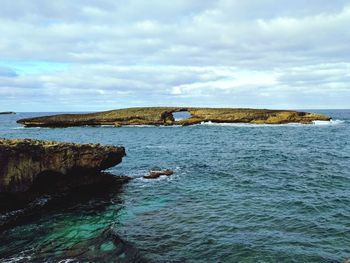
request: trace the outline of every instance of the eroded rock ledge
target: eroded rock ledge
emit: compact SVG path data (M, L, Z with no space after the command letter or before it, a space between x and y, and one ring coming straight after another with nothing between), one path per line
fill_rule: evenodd
M28 127L61 127L110 125L118 126L131 125L182 125L184 126L196 124L203 122L230 123L276 124L293 123L311 123L316 120L329 121L330 117L321 114L284 110L249 109L231 108L192 108L170 107L149 107L145 108L132 108L85 114L66 114L50 116L22 119L16 121ZM189 112L192 117L185 119L176 121L173 115L176 112Z
M17 206L13 203L19 202L28 201L41 194L59 191L69 190L80 185L104 182L111 182L116 177L101 171L116 165L120 163L125 155L125 151L124 147L104 146L97 144L83 144L65 143L25 139L0 139L0 210L5 210L11 206Z

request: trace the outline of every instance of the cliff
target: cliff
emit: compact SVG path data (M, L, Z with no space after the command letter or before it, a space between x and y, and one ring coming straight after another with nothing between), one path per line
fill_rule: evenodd
M63 143L48 141L44 141L25 139L0 139L0 210L6 209L21 203L33 200L33 198L42 194L68 190L78 186L104 182L110 183L118 177L105 173L101 173L101 171L116 165L120 163L125 155L124 147L102 146L98 144L83 144Z
M120 163L125 155L125 151L123 147L106 146L102 146L98 144L85 144L63 143L48 141L44 141L25 139L0 139L0 192L18 192L28 190L33 184L37 177L50 173L55 173L65 175L72 173L73 171L77 173L85 172L90 173L97 173Z
M191 125L210 121L220 123L243 123L266 124L301 123L311 123L315 120L331 120L328 116L313 113L283 110L250 109L218 108L191 108L169 107L152 107L148 108L131 108L84 114L66 114L50 116L22 119L16 121L28 127L60 127L83 126L88 125L92 126L99 125L113 125L117 126L130 125ZM189 112L192 116L187 119L176 121L173 115L176 112Z

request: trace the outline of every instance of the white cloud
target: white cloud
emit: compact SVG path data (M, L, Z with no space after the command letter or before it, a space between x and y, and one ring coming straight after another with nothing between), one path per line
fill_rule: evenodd
M0 106L26 111L27 104L22 100L33 100L35 110L83 110L88 109L97 110L128 106L165 104L223 106L289 107L310 108L318 106L325 107L349 107L345 99L349 99L350 31L346 29L350 23L350 5L345 1L312 0L308 1L275 1L271 0L249 1L222 0L216 1L176 1L171 3L158 0L145 1L133 0L125 2L113 1L29 1L21 0L14 2L0 0L0 54L8 63L0 64ZM19 70L29 61L33 61L33 70ZM325 101L324 94L331 94L329 101ZM40 104L38 96L44 98Z

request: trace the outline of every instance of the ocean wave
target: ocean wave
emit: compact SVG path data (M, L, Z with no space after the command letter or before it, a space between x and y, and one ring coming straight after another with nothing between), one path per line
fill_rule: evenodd
M165 181L170 181L174 178L171 178L175 176L169 176L163 175L157 178L151 178L153 179L148 178L140 177L134 179L144 182L153 182L167 180Z
M184 174L185 174L184 172L180 172L181 168L182 167L176 166L174 170L174 174L170 176L164 175L161 176L157 178L144 178L145 175L148 175L149 171L150 170L140 170L133 173L133 175L131 175L132 178L140 182L154 182L166 180L167 181L171 181L179 176L179 175Z
M33 258L29 255L24 255L27 251L31 250L30 248L29 250L25 250L21 252L20 251L20 255L8 258L5 258L1 259L1 262L4 263L8 263L23 262L27 262Z
M20 127L14 127L9 129L14 130L23 130L21 129L26 130L34 130L49 129L54 129L50 127L28 127L22 126Z
M183 127L180 125L125 125L120 128L136 128L134 127L139 128L155 128L153 127L162 128L168 128Z
M199 124L197 125L210 126L218 126L237 127L272 127L289 126L299 126L304 125L306 124L297 123L279 124L262 124L244 123L218 123L209 121L207 122L202 122Z
M65 259L58 261L58 263L65 263L78 262L76 259Z
M346 122L343 120L335 119L337 120L324 121L316 120L309 124L298 123L276 124L264 124L242 123L218 123L209 121L189 126L189 127L194 126L211 126L246 127L270 127L293 126L304 126L315 125L319 126L332 125L338 125ZM161 128L175 128L184 127L181 125L158 125L160 126L152 125L126 125L117 128L152 128L156 127ZM23 127L15 127L10 129L15 130L20 130L24 129L28 130L35 129L53 129L49 127L27 127L21 126ZM112 125L101 125L94 127L109 128L116 128ZM90 126L80 126L89 128L94 126Z
M336 119L337 120L323 121L313 121L313 124L316 125L323 125L321 126L328 125L337 125L345 123L345 121L344 120L340 120Z
M340 120L331 120L329 121L314 121L310 124L297 123L277 124L262 124L242 123L217 123L209 121L207 122L203 122L197 125L210 126L219 126L238 127L278 127L285 126L289 127L302 126L313 126L338 125L343 123L346 121Z

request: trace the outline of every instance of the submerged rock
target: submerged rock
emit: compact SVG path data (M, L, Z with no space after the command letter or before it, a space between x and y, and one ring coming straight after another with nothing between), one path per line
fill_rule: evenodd
M67 114L21 119L16 122L29 127L60 127L83 126L88 125L92 126L101 125L113 125L117 127L128 125L181 125L185 126L197 124L203 122L230 123L276 124L293 123L311 123L316 120L329 121L330 117L321 114L284 110L251 109L231 108L191 108L169 107L147 107L143 108L131 108L85 114ZM173 115L176 112L188 112L191 116L188 118L176 121Z
M164 176L169 176L173 174L174 173L173 171L169 169L164 169L166 170L154 170L150 171L148 175L147 175L142 178L149 179L155 179L160 177L161 176L166 175Z
M98 183L104 183L121 182L127 180L101 171L116 165L120 163L125 155L124 147L104 146L97 144L82 144L66 143L25 139L0 139L0 210L14 209L19 205L31 201L38 196L43 194L69 190L82 185L86 185Z
M72 259L77 260L73 262L101 262L140 263L146 263L151 261L144 257L136 247L131 243L121 238L113 227L110 227L105 230L97 237L91 238L81 242L66 250L62 256L61 254L60 262L66 259Z

